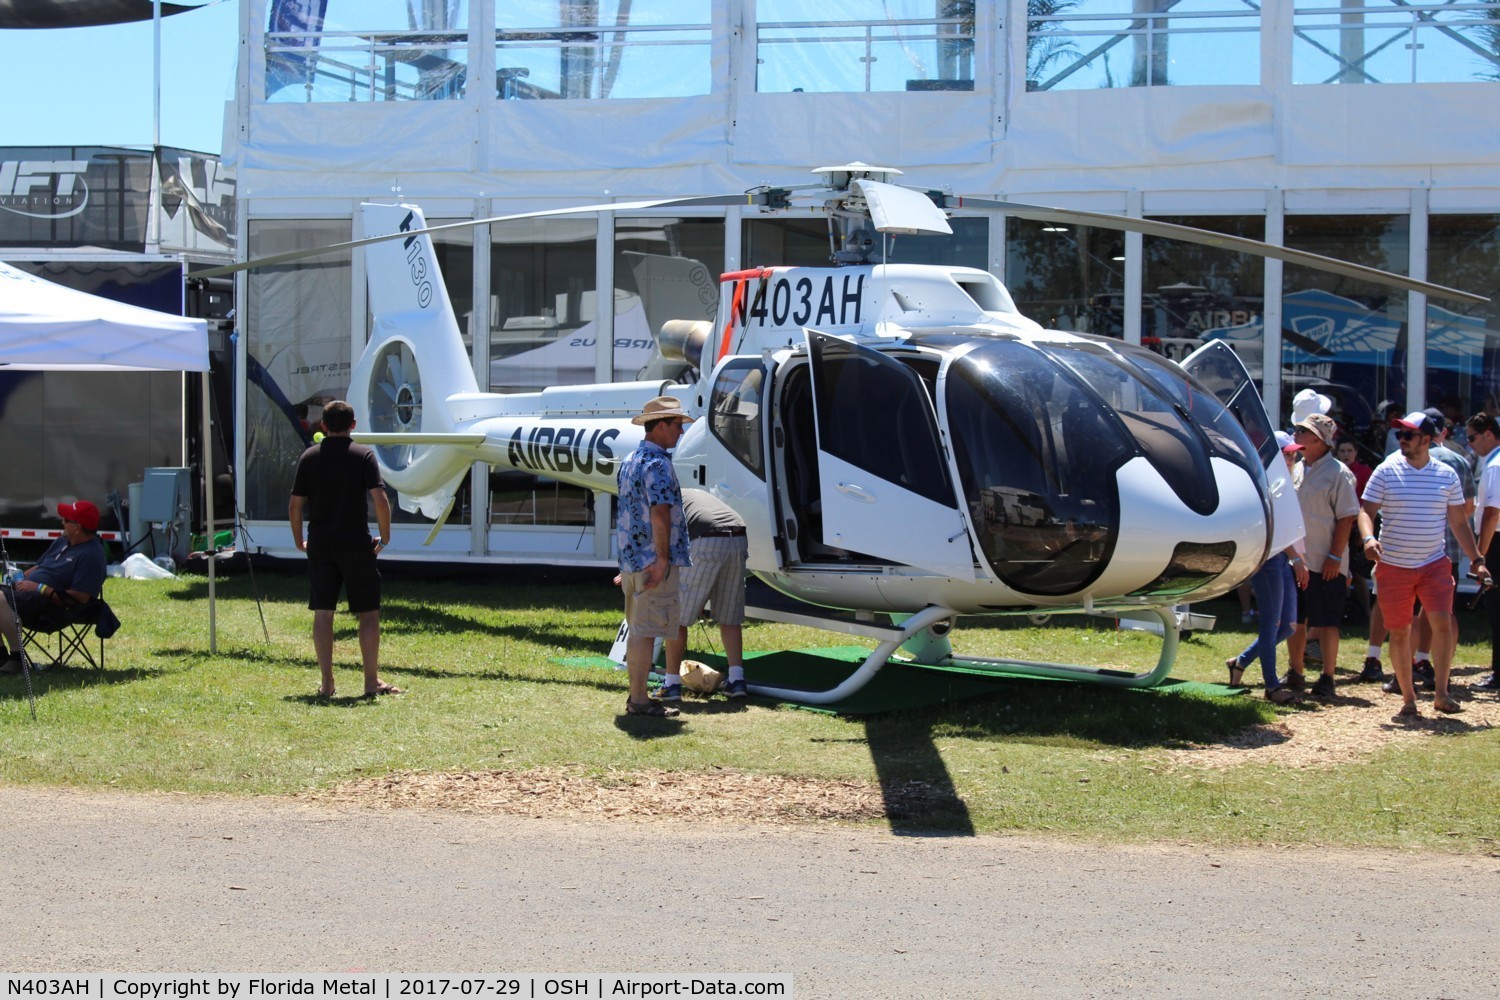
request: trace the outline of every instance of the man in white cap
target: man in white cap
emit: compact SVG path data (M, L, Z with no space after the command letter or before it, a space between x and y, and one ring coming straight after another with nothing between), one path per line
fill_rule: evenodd
M1377 597L1388 629L1392 660L1403 702L1398 718L1419 718L1412 672L1411 626L1414 603L1418 598L1429 613L1433 634L1435 682L1434 706L1439 712L1454 713L1463 710L1449 692L1451 608L1454 580L1445 549L1444 527L1450 527L1464 554L1468 555L1482 587L1491 580L1470 525L1464 515L1464 494L1457 474L1448 466L1432 460L1429 451L1437 427L1424 411L1413 411L1395 422L1399 451L1377 467L1367 484L1358 521L1361 545L1376 564ZM1376 513L1382 517L1381 536L1376 539L1373 526Z
M618 475L617 545L626 619L629 631L625 655L630 688L625 712L630 715L672 717L679 711L650 697L647 684L655 638L677 640L680 615L680 573L673 568L690 566L689 544L680 487L668 450L675 446L690 418L676 397L662 396L648 401L632 422L645 428L645 440L622 462Z
M1342 617L1348 593L1349 578L1348 541L1359 507L1353 474L1331 454L1338 428L1328 415L1312 411L1293 428L1294 443L1303 446L1303 460L1294 472L1293 480L1306 531L1304 552L1310 578L1300 594L1296 629L1288 642L1289 664L1284 683L1295 692L1305 688L1304 655L1310 632L1319 642L1323 662L1321 675L1310 690L1318 697L1333 697Z

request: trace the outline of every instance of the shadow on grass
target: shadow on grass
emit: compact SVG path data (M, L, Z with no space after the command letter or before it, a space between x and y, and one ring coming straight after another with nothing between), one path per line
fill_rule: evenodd
M159 668L82 668L67 666L52 666L41 670L33 669L31 673L32 688L37 698L48 692L60 692L102 685L124 684L160 677L170 672ZM0 698L26 700L27 696L24 678L18 673L0 679Z
M378 699L361 694L355 695L343 695L337 694L327 697L314 693L284 696L282 700L291 703L299 703L316 707L348 710L376 706Z
M616 716L614 724L621 732L638 741L646 741L681 735L684 721L682 716L667 718L629 715L622 711Z
M608 691L621 689L624 675L611 672L595 672L573 671L560 675L530 674L493 668L476 670L442 669L408 665L397 665L383 659L380 665L381 675L398 675L404 678L442 680L463 678L507 682L576 686ZM267 650L242 648L211 653L199 648L172 647L154 649L153 654L199 663L221 662L227 660L293 669L304 668L315 673L317 667L309 660L305 662ZM346 663L341 661L335 664L337 668L359 670L358 662Z
M892 713L868 717L865 722L866 738L882 792L887 820L894 834L912 836L975 836L975 831L969 809L958 793L934 737L932 726L908 725L903 716Z

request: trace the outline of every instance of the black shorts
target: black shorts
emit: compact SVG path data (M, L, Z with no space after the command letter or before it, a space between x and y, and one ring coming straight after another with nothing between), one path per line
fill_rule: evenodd
M0 596L0 598L12 602L21 625L28 629L54 630L66 623L65 609L61 605L53 603L49 596L43 596L36 590L16 592L7 584L3 589L8 593Z
M381 581L373 544L358 547L342 547L325 550L321 548L308 548L308 570L310 586L309 609L314 610L336 610L341 589L347 590L349 612L360 613L379 610L381 597Z
M1331 581L1325 581L1320 574L1315 573L1310 576L1306 590L1298 590L1298 622L1310 628L1339 627L1342 623L1348 592L1348 578L1340 574Z

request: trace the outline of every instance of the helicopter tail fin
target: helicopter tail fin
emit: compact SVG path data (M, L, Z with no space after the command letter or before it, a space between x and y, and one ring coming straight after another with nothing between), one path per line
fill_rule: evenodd
M373 444L385 480L400 493L400 506L435 518L443 512L473 458L472 446L462 436L447 401L456 394L477 392L476 378L437 264L430 236L424 234L372 244L365 250L372 328L369 341L351 375L350 397L365 431L355 438ZM420 209L414 206L362 204L361 217L366 236L413 231L427 227Z

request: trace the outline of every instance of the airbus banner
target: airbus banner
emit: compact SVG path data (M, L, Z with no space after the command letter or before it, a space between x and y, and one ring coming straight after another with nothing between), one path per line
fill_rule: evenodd
M234 185L214 156L166 147L156 151L108 147L0 147L0 247L55 248L99 248L140 253L149 249L228 252L233 250L234 214ZM160 205L153 206L153 176L160 168ZM151 217L155 206L161 218Z

